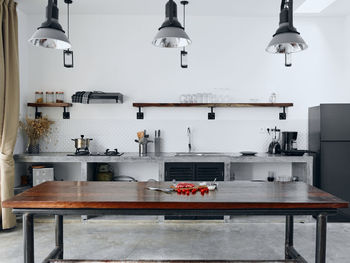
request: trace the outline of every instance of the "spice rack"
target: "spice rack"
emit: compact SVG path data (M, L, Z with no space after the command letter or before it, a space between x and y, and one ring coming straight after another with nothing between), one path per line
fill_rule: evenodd
M183 107L187 108L196 107L205 107L210 108L210 112L208 114L208 120L215 120L214 108L226 108L249 107L258 107L281 108L283 112L279 113L279 120L286 120L287 116L286 112L286 108L295 106L293 103L133 103L133 107L139 108L139 111L137 113L137 119L144 119L144 114L142 111L142 107Z
M70 112L66 111L68 107L72 107L72 104L63 102L64 103L28 103L27 106L30 107L35 107L35 118L39 118L42 116L42 112L38 112L40 111L38 109L42 107L59 107L63 108L63 119L70 119Z

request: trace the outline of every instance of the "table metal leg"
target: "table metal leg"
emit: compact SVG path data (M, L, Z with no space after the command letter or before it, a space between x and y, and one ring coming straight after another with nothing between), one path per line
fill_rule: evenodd
M63 259L63 222L63 216L61 215L55 215L55 224L56 222L55 229L55 239L56 247L60 248L61 252L57 255L57 259Z
M321 214L317 216L316 236L316 258L315 262L318 263L325 263L326 261L326 243L327 223L327 215Z
M285 233L285 259L292 259L292 257L289 253L289 248L293 247L294 231L294 218L292 215L288 215L287 217L286 215Z
M34 228L33 215L31 214L23 214L23 230L24 250L24 263L34 263Z

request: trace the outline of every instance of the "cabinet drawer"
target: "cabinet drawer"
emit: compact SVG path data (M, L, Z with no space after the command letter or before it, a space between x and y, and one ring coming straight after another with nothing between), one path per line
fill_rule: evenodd
M195 179L194 175L195 171L193 163L165 163L165 181L171 181L175 179L177 181L194 181Z
M212 181L216 178L217 181L224 181L224 163L196 163L195 166L196 171L195 174L195 180L198 181Z

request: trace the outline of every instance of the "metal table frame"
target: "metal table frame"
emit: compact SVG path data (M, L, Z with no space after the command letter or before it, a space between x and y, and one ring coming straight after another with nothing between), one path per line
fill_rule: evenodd
M34 263L34 215L55 215L55 240L56 246L48 256L44 259L43 263L48 263L52 259L63 259L63 216L68 215L151 215L156 216L163 215L167 215L171 216L176 215L202 216L243 215L275 215L286 216L285 233L285 260L295 260L295 262L308 263L297 251L294 247L294 215L310 215L315 216L317 220L316 225L316 250L315 263L326 263L326 243L327 221L328 215L337 213L337 209L245 209L223 210L164 210L142 209L82 209L13 209L14 213L23 215L24 260L24 263Z

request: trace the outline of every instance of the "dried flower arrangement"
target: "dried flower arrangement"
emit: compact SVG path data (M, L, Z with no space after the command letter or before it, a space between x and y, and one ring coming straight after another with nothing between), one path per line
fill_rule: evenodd
M20 121L19 125L21 129L25 132L29 139L29 145L36 145L38 144L40 139L44 137L48 137L51 134L52 130L51 125L55 122L50 120L46 117L42 117L37 119L30 119L27 115L25 122Z

